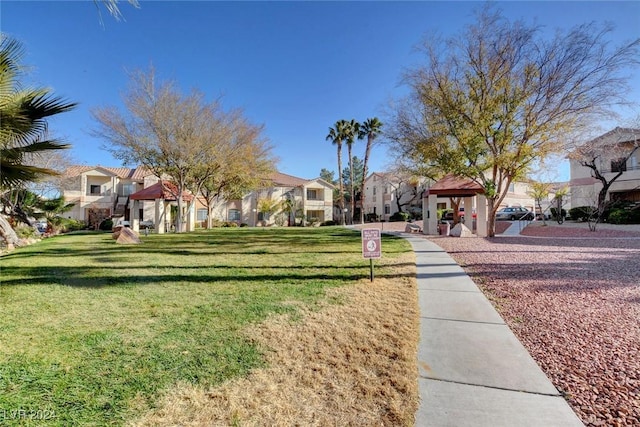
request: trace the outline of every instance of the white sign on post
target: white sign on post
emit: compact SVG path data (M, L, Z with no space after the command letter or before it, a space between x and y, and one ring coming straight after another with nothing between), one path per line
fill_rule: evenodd
M371 259L376 258L381 258L381 234L379 229L362 229L362 251L363 257Z

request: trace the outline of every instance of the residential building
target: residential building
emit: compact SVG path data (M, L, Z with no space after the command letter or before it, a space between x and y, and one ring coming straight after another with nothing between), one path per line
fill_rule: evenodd
M99 166L72 166L66 172L68 187L63 189L63 195L67 203L75 203L74 208L66 214L72 218L85 221L88 227L94 229L106 218L135 220L134 229L139 221L153 221L158 232L163 232L172 225L171 215L176 215L175 208L176 202L154 175L144 168L115 168ZM239 200L218 200L212 208L212 218L221 221L231 221L252 226L261 225L292 225L296 223L317 224L332 219L333 193L334 186L319 178L308 180L277 172L270 177L271 186L251 192ZM197 197L193 210L183 213L187 219L188 229L205 225L209 212L203 197ZM288 212L284 207L283 201L288 201L291 208ZM191 201L192 197L190 193L185 196L185 202ZM165 182L164 187L171 184Z
M395 174L375 172L368 176L365 182L365 216L376 217L380 220L388 221L391 216L400 210L414 214L422 214L422 200L426 197L430 186L434 184L425 178L417 179L404 179ZM508 192L499 207L517 206L524 207L530 210L534 210L534 200L529 194L529 184L525 182L513 182L509 187ZM439 211L452 208L451 197L438 197L436 207Z
M372 172L365 180L364 190L365 192L364 209L365 219L388 221L390 217L399 211L421 214L422 210L422 198L428 186L428 180L424 179L410 178L405 178L393 173Z
M576 150L569 156L570 168L571 204L574 207L583 206L596 206L598 194L603 185L598 179L594 178L592 169L581 165L581 161L596 158L596 166L605 179L609 181L621 171L622 175L610 186L608 199L613 200L626 200L640 203L640 142L640 129L615 127L616 128L588 142Z
M132 169L122 167L118 168L99 166L72 166L65 172L67 187L62 190L66 202L75 204L73 209L66 214L70 217L85 222L90 229L96 229L104 219L115 217L125 217L129 196L158 181L144 168L140 167ZM140 217L150 219L153 211L151 202L141 205Z
M243 197L242 201L234 201L222 203L227 212L226 220L234 220L253 226L257 225L268 226L273 225L284 226L297 224L310 225L318 225L326 221L333 220L333 194L334 186L320 178L307 180L279 172L274 172L269 179L271 186L253 191ZM289 208L285 208L287 204Z

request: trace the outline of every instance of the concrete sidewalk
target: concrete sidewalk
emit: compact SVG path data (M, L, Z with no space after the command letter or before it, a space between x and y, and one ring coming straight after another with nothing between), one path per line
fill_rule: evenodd
M416 426L522 427L527 426L583 426L581 422L479 289L457 263L442 249L428 239L402 234L412 245L416 255L420 313L420 339L418 351L419 383L421 402L416 417Z

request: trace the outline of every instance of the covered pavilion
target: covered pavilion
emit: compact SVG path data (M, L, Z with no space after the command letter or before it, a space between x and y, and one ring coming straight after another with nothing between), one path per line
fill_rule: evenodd
M132 229L137 232L139 231L139 201L144 200L155 201L155 214L154 221L156 233L163 234L169 230L171 222L171 210L170 206L176 203L177 198L173 195L177 193L177 188L174 183L167 181L160 181L129 196L129 198L133 203L130 204L130 216ZM187 231L193 231L195 227L195 213L193 208L188 211L186 225ZM185 191L182 196L182 200L187 203L192 201L194 197L191 192Z
M448 174L429 188L427 197L423 198L423 234L438 235L437 201L438 197L447 198L453 197L462 198L462 203L461 207L465 207L465 212L473 212L475 198L476 220L476 234L480 237L486 237L488 233L487 221L488 217L487 201L484 194L484 190L481 185L468 178L463 178Z

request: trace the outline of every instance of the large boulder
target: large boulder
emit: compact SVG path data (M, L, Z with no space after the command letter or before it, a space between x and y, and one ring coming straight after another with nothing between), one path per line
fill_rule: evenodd
M138 233L129 228L123 228L118 232L119 234L116 240L116 244L140 244L141 242Z
M460 223L458 223L451 229L449 235L453 237L473 237L475 236L470 229L465 226L464 224Z

